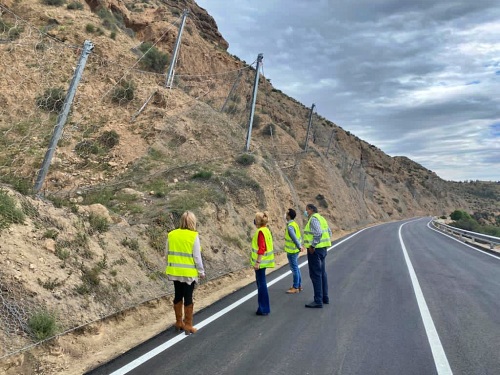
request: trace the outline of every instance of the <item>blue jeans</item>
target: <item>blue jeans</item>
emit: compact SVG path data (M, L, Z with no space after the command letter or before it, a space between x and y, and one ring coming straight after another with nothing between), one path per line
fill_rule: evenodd
M257 312L265 314L270 314L270 304L268 291L266 279L266 268L262 268L258 270L255 270L256 280L258 291L258 308Z
M287 253L287 257L289 262L290 267L293 277L293 288L297 289L302 286L301 274L300 270L298 266L298 261L299 253Z
M313 285L314 293L314 302L318 304L329 303L328 288L327 276L325 268L325 260L327 253L327 247L323 248L316 248L314 253L310 255L309 250L307 255L308 259L308 264L310 277Z

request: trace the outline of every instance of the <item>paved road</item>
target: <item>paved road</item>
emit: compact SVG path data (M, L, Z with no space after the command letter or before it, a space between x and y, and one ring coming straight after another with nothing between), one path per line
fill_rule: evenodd
M312 300L312 289L306 266L302 267L305 290L298 295L286 295L285 290L292 284L287 265L269 276L270 292L272 313L266 317L256 316L255 284L250 285L196 314L195 321L200 329L194 336L177 335L170 329L113 361L97 369L89 374L287 374L291 375L314 374L500 374L500 259L467 246L429 228L425 219L385 224L366 229L336 242L327 257L331 304L321 309L305 309L304 304Z

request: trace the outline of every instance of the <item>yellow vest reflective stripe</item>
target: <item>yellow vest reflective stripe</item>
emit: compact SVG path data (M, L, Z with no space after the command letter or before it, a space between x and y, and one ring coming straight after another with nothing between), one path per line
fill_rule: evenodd
M285 229L285 241L284 250L288 253L297 253L301 250L299 249L298 249L290 236L288 231L288 227L291 226L294 228L297 239L300 244L301 242L301 235L300 230L298 224L294 221L290 221L292 222L288 223Z
M331 245L330 235L328 229L328 224L326 220L322 216L315 212L309 219L304 229L304 246L307 247L311 246L314 238L313 234L310 229L310 224L313 217L317 218L320 224L322 235L319 243L315 247L319 248L330 247Z
M266 246L266 252L262 256L260 264L260 268L271 268L275 267L272 235L270 231L267 227L260 227L255 233L252 240L251 265L254 266L258 256L258 235L261 231L264 235Z
M167 256L167 265L165 273L172 276L193 277L197 277L198 273L193 256L193 248L198 232L186 229L176 229L168 233L168 242L169 248Z

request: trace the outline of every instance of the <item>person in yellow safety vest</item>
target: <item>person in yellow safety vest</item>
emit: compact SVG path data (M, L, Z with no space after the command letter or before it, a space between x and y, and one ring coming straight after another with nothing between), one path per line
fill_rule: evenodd
M312 204L307 204L304 215L309 219L304 229L304 245L308 250L307 256L308 258L308 265L310 277L313 285L314 293L314 301L305 305L305 307L312 308L322 308L324 304L329 304L328 287L328 283L325 262L328 249L331 245L331 241L332 233L327 222L318 212L317 208Z
M300 269L298 266L299 253L305 250L301 243L302 237L298 224L294 220L296 216L296 211L290 208L285 215L286 224L285 235L285 242L284 249L287 254L287 257L293 278L293 285L287 290L286 294L295 294L302 291L302 281Z
M270 304L266 278L266 268L274 268L275 265L272 234L267 227L269 217L267 212L257 212L255 216L254 223L257 229L252 240L252 249L250 259L251 264L255 271L256 281L258 292L258 308L255 315L267 316L271 311L270 308Z
M176 319L175 328L177 331L184 330L186 335L188 335L197 331L193 326L193 293L195 285L199 278L205 278L205 273L201 253L201 248L199 236L196 230L196 217L191 211L185 211L180 218L180 227L168 233L166 245L166 250L167 266L165 272L169 280L173 281L175 293L173 303ZM183 304L184 306L184 320L183 317Z

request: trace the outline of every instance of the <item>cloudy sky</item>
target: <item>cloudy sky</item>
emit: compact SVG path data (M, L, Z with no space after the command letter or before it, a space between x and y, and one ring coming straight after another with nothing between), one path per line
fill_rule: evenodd
M229 52L251 64L260 52L264 54L263 66L265 75L274 86L309 107L314 103L316 112L392 156L404 155L432 170L446 180L485 180L500 181L500 0L278 0L196 0L217 22L219 30L230 45Z

